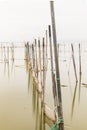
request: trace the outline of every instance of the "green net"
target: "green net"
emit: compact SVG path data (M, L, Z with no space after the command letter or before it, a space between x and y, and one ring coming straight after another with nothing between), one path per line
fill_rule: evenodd
M57 124L53 124L53 126L49 129L52 130L59 130L58 125Z
M58 123L53 124L53 126L49 129L52 130L59 130L59 127L58 127L60 123L64 123L64 119L62 117L58 117Z

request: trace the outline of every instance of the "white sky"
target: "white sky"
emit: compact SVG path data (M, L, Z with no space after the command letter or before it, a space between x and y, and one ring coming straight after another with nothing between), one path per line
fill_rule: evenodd
M48 23L49 25L51 23L50 12L50 7L49 0L0 0L0 41L20 41L33 40L33 38L41 37L45 35L45 31L48 27ZM63 40L61 41L68 40L87 40L87 0L55 0L55 12L56 20L57 36L58 40Z

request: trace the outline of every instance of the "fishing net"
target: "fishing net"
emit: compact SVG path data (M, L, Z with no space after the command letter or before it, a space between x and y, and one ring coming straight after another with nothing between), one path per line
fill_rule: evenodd
M53 126L49 129L52 130L59 130L58 125L57 124L53 124Z

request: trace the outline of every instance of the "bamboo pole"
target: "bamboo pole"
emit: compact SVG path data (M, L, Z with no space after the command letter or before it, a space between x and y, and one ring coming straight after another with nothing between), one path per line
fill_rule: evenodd
M6 63L6 55L5 50L5 46L3 47L4 49L4 60Z
M76 67L74 55L74 51L73 44L71 44L72 52L72 56L74 69L76 79L76 83L78 80L77 78Z
M60 130L64 130L63 114L62 107L62 100L61 91L60 80L59 65L59 57L58 53L59 55L57 48L57 44L56 29L55 21L54 6L54 1L50 1L51 16L52 25L53 35L54 50L55 63L56 75L56 79L57 87L56 85L57 93L57 109L58 113L59 127Z
M1 43L1 61L3 57L3 47Z
M36 75L38 79L38 66L37 53L37 40L35 38L35 47L36 59L36 66L35 64L36 68Z
M40 77L41 87L42 85L42 72L41 59L41 49L40 44L40 40L38 40L38 44L39 54L39 65Z
M14 44L12 44L12 59L14 62Z
M45 40L44 42L45 39L43 37L43 79L42 92L42 99L44 103L44 93L45 81Z
M29 44L29 51L30 63L32 66L32 46L33 45Z
M32 66L34 71L35 67L35 58L34 49L34 45L32 43L32 57L33 65Z
M52 83L53 95L54 101L54 105L56 108L57 99L56 88L55 75L53 71L53 58L52 47L52 43L51 30L51 26L49 24L48 28L49 32L49 37L50 49L51 63L51 71ZM56 113L55 114L56 116Z
M9 61L9 47L7 47L7 51L8 63Z
M82 72L81 67L81 47L79 43L79 95L78 100L80 103L80 98L81 86L81 76Z
M8 79L10 76L9 65L9 60L7 64L8 68Z
M47 54L48 50L48 34L46 29L46 69L47 71L48 59L48 52Z
M30 57L29 56L29 42L27 42L27 49L26 47L27 51L27 56L29 62Z
M81 76L81 47L79 43L79 72Z

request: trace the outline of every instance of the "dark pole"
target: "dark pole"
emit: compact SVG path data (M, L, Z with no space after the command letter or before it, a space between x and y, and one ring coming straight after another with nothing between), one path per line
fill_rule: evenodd
M63 114L62 107L62 102L61 91L60 80L59 65L59 57L58 53L59 55L57 48L57 43L56 30L55 21L54 6L54 1L50 1L51 14L52 28L53 32L53 36L54 50L55 65L56 73L56 78L57 88L56 86L57 92L57 101L58 99L57 104L58 117L59 121L59 128L60 130L64 130Z
M53 71L53 58L52 47L52 43L51 30L51 26L50 25L48 26L49 32L49 37L50 49L51 63L51 69L52 83L53 94L54 100L54 106L56 106L57 99L56 97L57 95L56 94L56 90L55 77L54 79L55 75Z
M43 97L43 103L44 101L44 93L45 81L45 39L43 37L43 83L42 87L43 95L42 93Z
M36 65L35 67L36 71L36 75L38 79L38 67L37 54L37 40L35 38L35 49L36 61Z
M72 56L74 68L75 75L76 79L76 83L78 81L77 77L76 68L75 59L74 55L74 51L73 44L71 44L72 52Z
M79 42L79 72L81 76L81 47Z
M41 59L41 47L40 43L41 45L40 40L38 40L38 49L39 53L38 51L39 57L39 67L40 75L41 87L42 85L42 69L41 62L42 64Z

